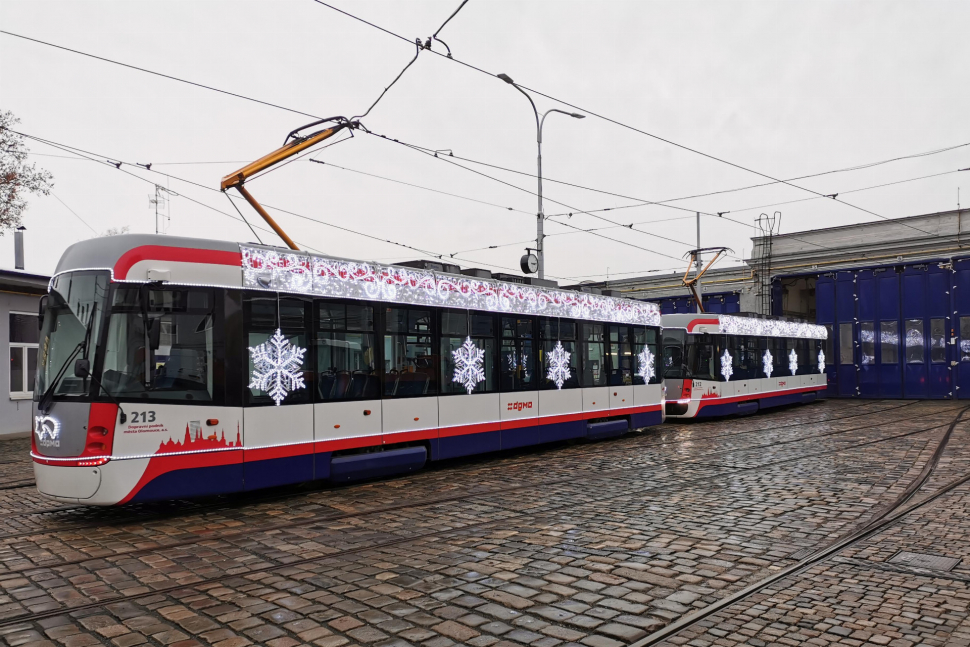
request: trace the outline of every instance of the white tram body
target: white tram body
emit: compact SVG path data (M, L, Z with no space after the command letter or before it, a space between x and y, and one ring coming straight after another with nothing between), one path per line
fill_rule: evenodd
M663 371L666 390L665 413L669 418L692 418L754 413L762 409L789 404L812 402L825 397L827 386L823 345L827 334L824 326L769 317L701 313L663 315Z
M416 470L429 461L566 439L605 437L663 422L663 386L659 369L660 315L657 305L626 299L397 266L352 261L278 248L167 236L123 235L79 242L66 250L52 279L43 315L31 450L38 490L59 500L98 505L244 491L317 479L350 480Z

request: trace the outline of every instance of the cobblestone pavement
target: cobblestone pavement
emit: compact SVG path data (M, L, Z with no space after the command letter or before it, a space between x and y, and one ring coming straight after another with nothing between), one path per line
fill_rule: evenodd
M736 419L666 425L611 441L573 444L450 462L401 478L334 488L316 484L237 497L103 509L59 505L23 485L32 479L25 441L0 442L0 640L11 646L266 645L273 647L367 645L509 645L613 647L628 644L762 580L877 519L921 474L963 405L955 402L831 401ZM921 490L904 504L914 509L865 539L670 636L668 645L778 644L970 645L970 481L934 498L934 491L970 474L970 411L956 426L938 463ZM899 551L953 557L950 568L895 560Z

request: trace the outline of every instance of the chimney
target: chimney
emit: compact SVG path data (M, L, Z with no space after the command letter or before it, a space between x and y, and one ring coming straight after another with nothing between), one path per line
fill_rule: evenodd
M24 251L23 232L27 229L23 226L19 226L14 232L15 252L15 269L20 270L24 270L25 266L24 261Z

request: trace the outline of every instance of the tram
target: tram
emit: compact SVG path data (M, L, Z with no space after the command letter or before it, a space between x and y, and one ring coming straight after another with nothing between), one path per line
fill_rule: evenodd
M38 364L31 453L38 490L64 502L103 505L238 492L313 480L346 481L412 471L430 461L574 438L605 438L663 422L663 383L659 370L661 316L655 304L583 292L496 280L475 275L354 261L274 247L154 235L122 235L78 242L64 252L41 305L42 330Z
M666 388L665 414L671 418L692 418L754 413L775 406L810 402L826 397L827 382L823 344L827 334L825 326L755 315L700 314L663 314L663 375Z

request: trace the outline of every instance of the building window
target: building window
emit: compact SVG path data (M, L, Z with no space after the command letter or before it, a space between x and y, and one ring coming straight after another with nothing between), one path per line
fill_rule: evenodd
M840 323L839 328L840 365L853 365L854 361L853 344L853 325L850 323Z
M960 317L960 362L970 362L970 316Z
M945 319L941 318L934 318L930 320L930 336L931 358L931 363L942 363L946 361L946 332Z
M881 364L894 364L898 363L898 350L899 346L898 321L882 321L880 327Z
M875 335L873 322L860 322L860 329L861 355L861 365L871 365L875 363Z
M907 319L905 323L905 360L907 364L922 364L924 361L924 344L923 321L920 319Z
M11 397L30 398L33 394L36 371L39 334L38 315L12 312L9 316L10 392Z

